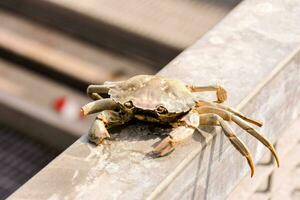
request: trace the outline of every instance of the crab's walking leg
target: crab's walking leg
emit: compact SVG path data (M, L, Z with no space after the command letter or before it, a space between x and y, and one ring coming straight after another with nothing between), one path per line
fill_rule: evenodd
M257 131L253 128L246 122L238 117L233 115L232 117L232 121L233 121L250 134L257 139L262 143L271 151L274 156L278 167L279 167L280 164L278 156L274 147L270 141Z
M186 139L193 135L195 128L199 126L199 117L198 113L191 111L191 112L184 116L181 120L183 125L174 128L169 135L165 138L157 145L153 151L156 155L161 156L163 156L173 151L177 145L181 143Z
M214 103L204 101L201 101L197 102L197 104L198 107L205 106L212 106L212 107L214 106L221 109L228 111L248 122L260 127L264 124L263 123L257 120L252 119L243 115L243 114L236 110L228 106L220 104Z
M82 111L83 115L86 115L98 112L105 110L115 110L113 109L117 108L117 104L111 99L101 99L89 103L85 105L81 108L81 113Z
M254 163L251 155L249 150L246 146L236 135L233 130L228 123L229 122L224 121L219 115L211 113L207 113L209 114L200 114L200 124L203 125L210 125L219 123L222 128L224 132L224 133L236 149L246 158L248 163L251 170L251 177L253 176L254 172Z
M216 114L223 118L224 120L228 121L232 121L234 122L247 132L253 136L257 139L269 149L272 153L275 158L278 168L279 166L279 159L275 150L275 149L270 141L269 141L261 134L253 128L245 121L237 116L225 110L219 108L207 106L205 106L197 108L197 112L198 110L199 114L212 113Z
M91 99L96 100L104 98L99 94L107 94L109 90L109 86L103 85L89 85L87 89L87 94Z
M196 86L188 85L190 86L186 86L190 89L191 92L199 92L212 91L216 91L217 101L214 102L219 103L220 103L224 102L227 98L227 93L225 89L219 85L204 86L200 87L202 86Z
M97 145L101 144L105 138L109 138L110 136L107 130L113 126L121 125L129 121L132 118L128 115L125 115L115 111L107 110L106 111L102 111L96 118L94 122L89 131L89 140Z

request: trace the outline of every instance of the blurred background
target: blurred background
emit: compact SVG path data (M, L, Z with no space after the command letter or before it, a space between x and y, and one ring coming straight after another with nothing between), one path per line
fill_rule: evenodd
M87 0L83 1L61 0L0 0L0 157L0 199L3 199L13 192L89 129L92 118L81 119L79 108L85 103L89 101L85 94L86 87L90 84L100 84L106 80L116 80L125 79L137 74L154 74L187 47L192 44L216 24L241 1L237 0L170 0L158 1L136 0L125 1L113 0Z

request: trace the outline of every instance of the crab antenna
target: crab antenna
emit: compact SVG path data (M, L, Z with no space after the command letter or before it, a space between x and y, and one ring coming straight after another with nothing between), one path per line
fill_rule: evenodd
M101 100L94 101L89 103L85 105L81 108L81 113L82 111L83 115L86 115L98 112L105 110L113 110L117 108L117 104L111 99L99 99Z

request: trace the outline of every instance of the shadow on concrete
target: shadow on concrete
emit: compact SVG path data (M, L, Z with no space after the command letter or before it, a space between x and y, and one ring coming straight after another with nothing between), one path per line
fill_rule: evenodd
M192 185L193 189L192 190L191 200L202 199L208 199L210 181L211 181L212 168L214 160L214 156L216 149L216 142L217 138L216 135L212 138L211 142L210 149L208 149L205 136L202 135L204 134L199 134L200 136L200 142L198 138L198 142L199 141L203 147L203 148L199 154L198 157L197 169L195 173L195 179ZM220 134L219 129L217 132L215 127L211 127L207 126L208 127L202 127L200 131L204 131L205 135L209 134ZM224 138L223 133L220 137L219 149L218 150L219 154L219 158L220 160L221 156L223 149ZM199 179L204 175L206 176L205 181L205 188L203 188L204 192L200 189L199 188ZM204 155L208 150L209 154L208 160L206 168L203 166L205 163L204 159ZM205 173L201 173L202 166L204 169L207 169ZM203 192L202 194L198 194L199 192Z

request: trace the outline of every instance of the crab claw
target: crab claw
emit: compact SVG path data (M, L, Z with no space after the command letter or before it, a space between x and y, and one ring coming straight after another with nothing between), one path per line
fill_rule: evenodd
M117 108L117 104L111 99L102 99L94 101L93 101L85 105L81 108L81 112L83 116L91 114L105 110L115 110L113 109Z
M217 99L219 99L215 102L220 103L224 103L222 102L226 101L227 97L227 93L225 89L222 87L218 85L217 88L216 92L217 96Z
M180 120L184 125L179 126L174 128L171 132L168 137L164 138L155 148L153 151L153 153L159 156L164 156L170 153L174 150L176 146L184 141L188 138L192 136L195 130L199 125L199 117L198 113L191 111L187 114L188 115L183 116Z
M89 136L89 141L96 144L97 145L99 145L104 142L102 141L106 138L109 138L110 136L105 126L104 122L100 119L96 119L91 127L89 131L88 138Z
M169 137L164 138L155 148L152 152L158 156L164 156L170 153L175 149L176 143L171 137L172 136L167 136Z
M154 148L153 153L157 155L158 156L164 156L170 153L174 150L177 145L183 142L193 134L195 130L193 127L179 126L181 127L174 128L172 132L165 138Z

